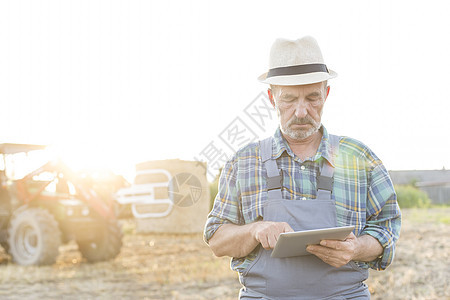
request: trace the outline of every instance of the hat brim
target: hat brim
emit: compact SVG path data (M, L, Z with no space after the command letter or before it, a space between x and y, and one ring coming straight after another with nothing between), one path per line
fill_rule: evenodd
M337 73L329 69L329 73L323 72L318 72L303 74L292 75L267 77L268 72L264 73L258 77L258 80L263 83L275 85L282 85L286 86L295 85L303 85L316 83L328 80L337 77Z

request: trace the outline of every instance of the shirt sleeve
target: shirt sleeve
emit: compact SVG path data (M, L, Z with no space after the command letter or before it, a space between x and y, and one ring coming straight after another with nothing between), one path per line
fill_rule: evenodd
M370 268L378 270L384 270L393 262L395 251L395 244L399 237L401 224L401 213L397 201L397 197L391 180L389 174L381 163L375 166L371 173L371 183L370 181L367 203L367 218L366 225L360 235L368 234L379 241L383 248L383 254L373 261L367 263Z
M223 169L219 179L218 193L214 201L214 204L212 209L208 216L204 230L204 241L207 243L221 225L230 223L240 225L242 220L239 202L240 194L238 187L236 169L234 165L234 160L227 162Z

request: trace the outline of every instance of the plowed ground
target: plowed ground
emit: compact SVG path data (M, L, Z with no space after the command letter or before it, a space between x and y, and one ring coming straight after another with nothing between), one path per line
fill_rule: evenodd
M61 247L57 262L50 266L19 266L11 262L10 257L0 252L0 299L197 299L237 299L238 291L240 287L236 274L229 269L229 258L215 258L204 243L200 234L183 235L165 234L136 234L132 221L124 222L124 245L119 256L113 261L90 264L83 260L75 242ZM372 271L368 283L373 299L450 299L449 277L450 278L449 258L450 240L450 208L436 208L425 210L403 210L403 224L401 237L398 243L395 261L386 271L380 272Z

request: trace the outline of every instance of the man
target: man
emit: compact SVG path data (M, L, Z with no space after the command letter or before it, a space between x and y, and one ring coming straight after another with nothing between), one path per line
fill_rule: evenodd
M401 218L393 185L383 164L369 148L355 139L330 135L321 123L322 111L330 91L327 81L338 75L325 66L318 43L310 36L294 41L279 39L272 45L269 71L258 78L261 82L271 85L268 91L270 101L278 113L279 127L273 136L258 143L253 143L239 150L223 169L219 182L219 191L205 227L204 238L216 256L233 256L231 267L239 273L242 286L239 299L370 299L367 286L362 282L368 278L368 268L383 270L392 262L395 250L395 243L399 236ZM313 255L285 258L271 258L270 254L281 232L287 232L341 226L354 225L355 229L344 241L324 240L318 245L309 245L306 250Z

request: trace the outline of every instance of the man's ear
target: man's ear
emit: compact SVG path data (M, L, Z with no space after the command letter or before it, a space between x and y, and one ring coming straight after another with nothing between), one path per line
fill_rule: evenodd
M269 99L273 107L275 108L275 104L272 92L272 91L270 88L267 90Z
M330 90L330 86L327 86L326 99L328 97Z

